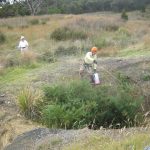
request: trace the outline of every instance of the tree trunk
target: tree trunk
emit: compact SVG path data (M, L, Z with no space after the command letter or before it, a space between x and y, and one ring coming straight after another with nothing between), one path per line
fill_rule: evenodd
M26 0L28 6L30 11L31 15L33 15L33 16L37 14L41 5L43 2L43 0Z

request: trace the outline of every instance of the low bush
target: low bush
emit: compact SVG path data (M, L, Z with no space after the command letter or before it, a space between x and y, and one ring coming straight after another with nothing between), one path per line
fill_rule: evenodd
M37 63L37 55L35 53L28 51L30 52L27 52L23 54L19 55L21 54L14 54L16 53L10 54L6 55L8 56L2 57L1 56L1 61L0 61L3 66L3 67L8 68L8 67L23 66L33 68L35 68Z
M1 32L0 33L0 44L4 43L6 40L6 39L5 35Z
M30 21L31 26L32 25L35 25L39 24L39 20L38 19L34 19Z
M53 52L46 50L48 51L43 52L43 53L40 58L42 60L48 62L55 62L56 60L56 59Z
M46 106L42 113L43 113L43 123L47 125L49 127L53 127L58 128L62 125L61 124L65 122L65 114L64 116L65 111L63 110L61 106L55 105L50 105Z
M20 62L20 58L14 54L8 54L5 58L4 60L3 58L3 63L5 67L10 67L19 66Z
M42 20L41 23L42 25L46 25L44 24L48 23L44 20Z
M60 46L55 50L54 55L57 56L70 55L75 55L79 53L78 48L75 46L66 47L62 46Z
M3 76L5 72L5 68L2 66L0 66L0 77L2 74Z
M8 25L7 27L9 30L13 30L13 26Z
M29 51L25 52L25 53L21 55L20 62L21 65L24 65L29 66L35 64L37 59L37 55L34 53L30 51Z
M86 33L85 32L72 29L65 27L61 28L56 29L54 32L53 31L50 37L53 39L58 41L63 40L71 40L82 39L86 39L88 37Z
M57 8L51 7L50 7L48 11L49 14L61 14L62 10Z
M125 10L123 10L121 16L122 19L127 20L128 20L128 16Z
M139 110L142 102L142 96L141 98L134 87L133 87L129 78L120 74L118 76L119 84L116 86L100 86L94 87L89 83L85 81L81 81L62 84L50 86L46 86L44 89L44 96L41 102L41 95L36 91L32 88L26 88L20 91L17 97L19 106L21 110L25 116L32 119L36 119L48 127L53 128L63 128L67 129L76 128L81 128L87 126L90 128L98 128L102 126L106 128L117 128L137 126L141 123L142 114Z
M139 112L139 108L142 101L142 98L137 95L136 91L131 85L125 77L119 76L120 83L114 91L114 87L109 86L105 86L93 87L88 83L84 81L79 82L73 82L69 84L60 85L45 87L44 91L45 95L44 101L45 105L42 110L42 122L49 127L74 128L79 128L88 125L91 129L93 126L97 128L101 126L106 127L112 126L114 128L118 128L126 126L127 127L137 125L139 122L138 118L141 114Z
M107 25L105 29L108 31L117 31L119 29L119 25L114 24L110 24L108 27Z
M142 80L145 81L150 81L150 74L145 74L147 75L143 75Z
M97 47L101 48L109 46L109 43L107 42L105 38L99 37L95 37L93 40L93 45L95 45Z

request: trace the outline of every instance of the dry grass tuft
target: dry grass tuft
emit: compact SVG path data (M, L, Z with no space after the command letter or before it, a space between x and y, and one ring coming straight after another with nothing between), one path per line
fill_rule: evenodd
M147 34L144 38L144 45L149 48L150 48L150 36L148 35Z
M97 53L98 57L100 57L105 56L103 57L108 56L115 56L118 52L118 48L114 47L108 47L106 48L102 48L99 52L98 50L98 55Z
M31 64L36 62L37 55L33 52L32 51L28 51L23 53L22 52L21 59L21 64Z

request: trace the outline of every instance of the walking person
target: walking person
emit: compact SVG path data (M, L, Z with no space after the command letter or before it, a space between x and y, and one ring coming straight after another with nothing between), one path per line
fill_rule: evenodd
M20 41L18 47L20 49L22 54L24 54L27 50L28 52L28 49L29 45L27 41L26 41L24 36L21 36Z

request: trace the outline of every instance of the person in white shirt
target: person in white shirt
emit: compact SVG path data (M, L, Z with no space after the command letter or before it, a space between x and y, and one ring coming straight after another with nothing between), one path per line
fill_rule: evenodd
M86 71L90 76L94 75L92 74L95 73L97 68L97 55L96 54L98 49L96 48L98 47L92 47L90 52L87 52L84 58L84 61L80 68L79 73L82 78L84 71Z
M29 46L28 42L26 41L24 36L21 36L18 48L22 51L20 52L23 53L27 51L28 50L28 46Z

